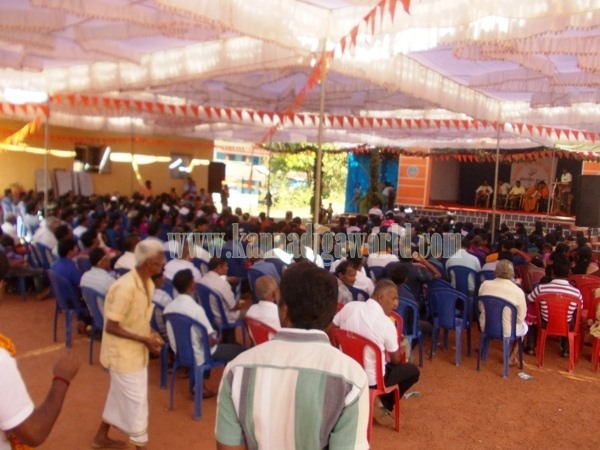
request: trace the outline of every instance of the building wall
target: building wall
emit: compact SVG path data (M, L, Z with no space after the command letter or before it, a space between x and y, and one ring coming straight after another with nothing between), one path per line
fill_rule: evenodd
M189 154L194 158L212 160L213 152L213 142L207 140L172 137L168 136L141 136L133 139L129 136L123 134L71 129L61 127L49 126L49 149L74 151L75 143L88 144L102 144L111 146L112 152L120 152L160 156L170 156L171 152ZM44 155L0 150L0 189L4 189L13 183L20 183L26 190L35 188L35 170L44 168ZM111 172L107 174L91 174L95 192L99 194L112 194L129 195L140 189L131 163L111 162ZM154 193L168 192L174 187L181 194L184 179L170 179L168 167L169 162L138 165L142 180L151 179ZM54 176L54 169L73 170L73 157L63 158L49 155L48 159L49 175ZM10 121L0 121L0 141L19 130L25 123ZM208 166L195 166L191 174L199 188L207 188ZM27 138L26 143L32 147L44 148L44 131L42 126L37 133Z

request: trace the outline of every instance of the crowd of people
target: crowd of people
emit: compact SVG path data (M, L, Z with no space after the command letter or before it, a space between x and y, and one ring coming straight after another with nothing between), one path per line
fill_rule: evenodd
M330 345L332 326L355 332L375 342L390 358L383 362L385 385L397 385L403 396L420 378L420 370L412 361L412 343L402 339L388 316L403 301L413 302L421 314L420 329L426 334L431 333L431 318L427 302L427 290L444 280L457 285L447 271L456 266L495 272L495 279L480 284L474 276L467 285L471 296L493 293L517 306L518 335L526 339L528 353L535 353L536 311L532 306L539 295L557 291L581 300L581 293L566 280L571 274L600 274L590 245L582 234L569 241L559 227L546 233L540 222L529 232L519 223L514 231L501 224L492 242L490 224L456 223L453 217L411 217L401 210L383 212L376 204L367 215L341 216L329 231L347 236L363 234L366 238L359 247L351 238L324 258L319 248L301 247L307 226L290 211L283 220L275 220L262 213L254 217L238 208L222 207L219 213L211 199L187 183L183 197L172 193L153 196L148 182L143 193L127 197L103 196L82 197L71 194L54 199L39 226L26 225L32 244L44 246L55 258L50 268L65 278L75 292L87 286L105 297L103 314L105 322L100 353L101 364L110 372L110 386L99 429L93 440L93 448L125 448L127 444L108 437L111 426L124 430L138 450L145 448L148 441L148 357L168 341L176 352L173 331L162 315L175 313L189 316L206 328L212 359L228 362L219 391L216 436L222 448L237 447L252 438L261 440L255 444L280 448L295 434L323 447L367 448L368 387L374 385L374 358L365 358L364 369ZM247 317L258 319L277 331L272 341L245 351L234 332L221 330L224 321L236 321ZM7 272L27 267L28 235L6 236L1 237ZM12 416L12 405L6 405L9 420L0 422L4 429L27 441L19 429L33 409L25 396L18 416ZM381 396L372 415L379 425L393 425L393 397ZM452 255L432 253L433 235L460 236L460 246ZM324 408L320 422L298 420L292 428L279 423L291 407L298 417L309 417L316 404ZM220 295L226 318L214 302L206 311L197 299L198 286L204 286ZM77 368L61 361L55 380L58 388L67 387ZM211 246L203 247L195 237L209 235L219 238L222 255L211 254ZM199 332L193 333L193 348L197 364L206 359ZM76 304L83 333L89 324L89 312L83 302ZM5 218L19 208L11 193L2 200ZM41 206L40 198L19 194L34 212ZM284 379L285 393L267 380L274 376ZM15 366L11 356L0 351L1 364ZM281 236L265 249L262 236ZM598 334L600 317L592 316L591 331ZM259 401L267 415L251 415ZM562 342L561 353L568 355L568 343ZM18 385L18 372L14 366L11 370ZM485 314L479 314L481 327L486 322ZM149 327L154 317L159 329ZM174 235L183 236L183 240L168 239ZM208 398L216 393L202 392Z

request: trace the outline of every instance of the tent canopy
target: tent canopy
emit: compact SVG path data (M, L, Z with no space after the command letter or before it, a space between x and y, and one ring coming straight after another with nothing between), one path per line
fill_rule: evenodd
M386 146L446 148L494 148L499 135L503 149L594 143L600 132L600 0L519 0L411 0L47 0L0 0L0 94L3 114L31 117L31 109L7 108L16 89L50 94L50 123L70 127L151 134L156 133L236 141L317 142L320 76L325 71L325 142Z

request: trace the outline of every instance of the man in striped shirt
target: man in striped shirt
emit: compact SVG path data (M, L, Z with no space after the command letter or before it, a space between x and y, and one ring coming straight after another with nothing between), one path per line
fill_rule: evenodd
M333 275L309 262L300 262L292 265L283 273L281 284L280 318L284 328L269 341L244 352L228 364L224 372L219 391L216 430L217 449L291 449L295 448L368 449L367 430L369 411L369 391L366 373L359 364L332 346L324 330L329 326L335 313L338 293L337 282Z
M570 296L576 299L582 300L582 296L580 291L569 283L568 278L571 266L569 260L565 257L558 257L553 261L552 268L553 278L551 282L538 285L527 297L528 302L535 303L536 299L542 294L562 294ZM528 335L528 350L531 349L536 341L537 327L531 326ZM568 318L569 324L574 325L574 314L578 304L574 301L569 305ZM566 338L560 338L563 357L568 357L568 342ZM548 320L548 313L546 303L541 303L541 314L543 322ZM529 351L527 353L534 353Z

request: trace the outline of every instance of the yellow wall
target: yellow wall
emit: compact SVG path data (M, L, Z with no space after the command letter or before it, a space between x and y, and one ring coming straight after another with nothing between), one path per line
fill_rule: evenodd
M111 151L160 156L170 156L171 152L189 154L194 158L212 160L213 154L213 142L207 140L160 136L139 136L132 141L130 135L71 129L61 127L49 126L49 149L74 151L75 143L101 145L110 145ZM29 153L0 150L0 191L15 182L20 184L27 190L35 188L35 170L44 168L44 156ZM140 188L130 163L111 162L111 174L91 174L95 192L99 194L109 194L130 195ZM167 162L139 165L140 174L144 180L148 179L152 181L154 193L169 192L171 188L176 188L177 192L181 193L184 180L170 179ZM64 158L49 156L47 161L51 177L56 169L73 170L73 158ZM19 130L25 123L2 120L0 124L0 141ZM208 186L208 166L195 166L191 175L199 188ZM35 134L26 139L26 143L33 147L44 148L44 131L42 126Z

